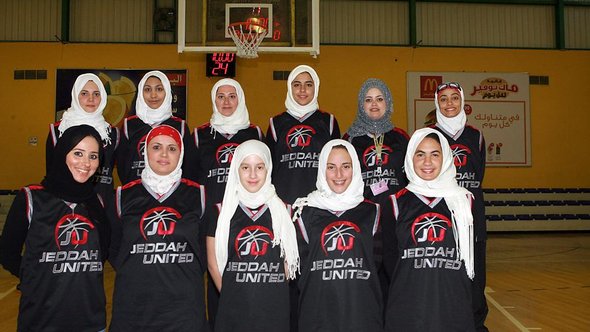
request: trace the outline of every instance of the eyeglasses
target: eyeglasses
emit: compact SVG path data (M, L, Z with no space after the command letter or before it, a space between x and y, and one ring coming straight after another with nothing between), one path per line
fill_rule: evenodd
M446 82L448 83L443 83L437 86L436 93L437 93L447 88L454 88L460 90L458 91L462 91L462 89L459 83L453 82Z

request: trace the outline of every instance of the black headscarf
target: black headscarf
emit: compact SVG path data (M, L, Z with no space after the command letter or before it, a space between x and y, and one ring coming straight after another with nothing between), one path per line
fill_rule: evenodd
M99 161L103 161L103 150L100 137L97 131L92 127L88 125L79 125L67 129L58 140L55 147L50 171L41 183L47 190L63 200L74 203L80 203L92 199L95 195L94 190L93 177L84 183L77 182L66 164L66 156L76 145L86 137L90 136L97 140L99 147Z
M42 182L45 189L56 196L66 201L79 204L85 207L88 211L89 215L99 230L102 252L102 258L106 260L108 249L108 243L110 236L110 231L104 207L94 190L93 176L84 183L80 183L75 180L66 163L67 154L82 141L85 137L92 137L97 141L99 148L99 168L103 160L104 152L100 136L96 130L91 126L87 125L79 125L68 128L57 141L54 151L51 169Z

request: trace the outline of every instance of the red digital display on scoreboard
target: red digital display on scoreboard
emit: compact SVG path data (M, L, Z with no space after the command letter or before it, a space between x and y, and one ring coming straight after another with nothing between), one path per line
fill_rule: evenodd
M208 53L206 56L206 77L235 77L236 63L236 53Z

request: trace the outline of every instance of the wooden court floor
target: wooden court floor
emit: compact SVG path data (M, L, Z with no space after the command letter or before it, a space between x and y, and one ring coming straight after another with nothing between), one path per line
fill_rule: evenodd
M489 234L488 247L488 279L487 296L490 309L487 324L490 331L590 331L590 233L533 233L499 234ZM0 331L15 331L19 295L15 288L18 280L0 268ZM107 264L105 285L108 296L110 312L110 297L113 287L113 272Z

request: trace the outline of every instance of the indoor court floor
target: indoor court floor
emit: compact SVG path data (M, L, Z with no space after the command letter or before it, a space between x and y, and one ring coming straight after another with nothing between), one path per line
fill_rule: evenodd
M487 254L488 283L486 293L490 310L486 325L490 331L590 331L590 233L581 232L577 233L489 233ZM15 331L19 295L16 289L17 280L4 270L0 268L0 331ZM112 270L107 263L105 285L109 303L107 310L110 311L110 295L112 294L114 275Z

